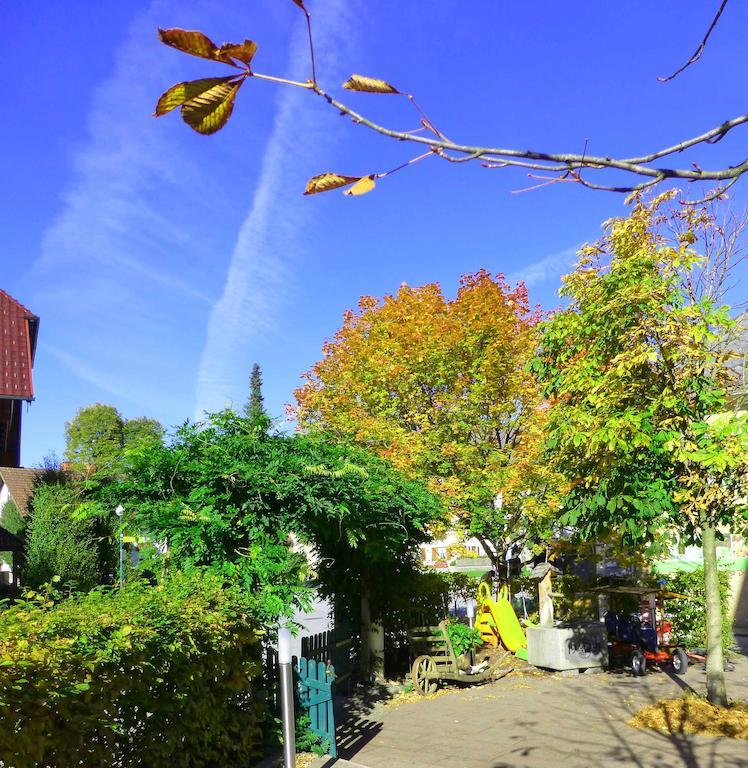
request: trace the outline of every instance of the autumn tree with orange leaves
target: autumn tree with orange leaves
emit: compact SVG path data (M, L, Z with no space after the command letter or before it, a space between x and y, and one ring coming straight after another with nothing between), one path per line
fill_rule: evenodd
M346 311L342 327L323 348L323 358L304 376L305 382L296 392L296 415L302 429L317 430L373 449L409 475L423 480L447 501L457 527L478 537L493 562L500 567L510 545L541 537L559 508L559 479L541 461L545 409L532 375L526 370L535 350L539 311L530 307L523 283L511 288L502 276L482 271L462 278L456 298L448 299L436 283L414 288L403 285L395 296L361 298L357 311Z

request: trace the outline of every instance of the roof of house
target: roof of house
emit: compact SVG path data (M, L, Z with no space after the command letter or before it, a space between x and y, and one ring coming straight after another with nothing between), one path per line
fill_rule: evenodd
M0 289L0 398L31 400L34 396L32 372L39 322L39 318L7 293Z
M28 508L29 502L33 493L34 486L40 473L39 469L0 467L0 488L3 484L7 485L11 496L20 514L24 516L28 514Z

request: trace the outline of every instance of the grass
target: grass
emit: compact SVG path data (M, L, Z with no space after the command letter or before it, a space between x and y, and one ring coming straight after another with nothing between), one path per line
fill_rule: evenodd
M663 699L638 711L629 721L629 725L637 728L657 730L677 734L687 734L744 739L748 740L748 702L734 703L724 708L716 707L700 696L690 695L685 697L674 699Z

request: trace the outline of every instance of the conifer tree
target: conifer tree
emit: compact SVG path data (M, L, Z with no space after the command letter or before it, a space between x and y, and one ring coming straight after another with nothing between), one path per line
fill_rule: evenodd
M250 381L250 395L245 408L246 415L251 418L261 415L265 415L264 400L262 393L262 379L260 367L258 363L253 363Z

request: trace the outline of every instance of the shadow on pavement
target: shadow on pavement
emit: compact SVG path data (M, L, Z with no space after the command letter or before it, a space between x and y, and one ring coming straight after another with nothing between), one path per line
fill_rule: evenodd
M335 705L336 713L336 732L339 757L351 761L359 751L382 731L382 723L366 717L379 702L389 697L390 693L384 685L373 685L368 687L357 689L355 693L347 697L336 697Z
M577 701L576 707L571 697L569 709L564 709L564 727L551 733L542 729L536 720L524 719L513 723L522 727L524 744L504 753L501 759L492 764L492 768L520 768L528 765L539 766L553 754L553 764L560 764L652 768L748 768L748 745L743 741L726 738L698 737L682 732L667 732L634 728L626 724L634 712L662 698L674 698L672 689L654 690L637 685L637 679L631 678L609 688L604 701L582 683L573 684L573 696ZM696 693L695 689L681 678L663 670L648 673L668 675L682 690Z

